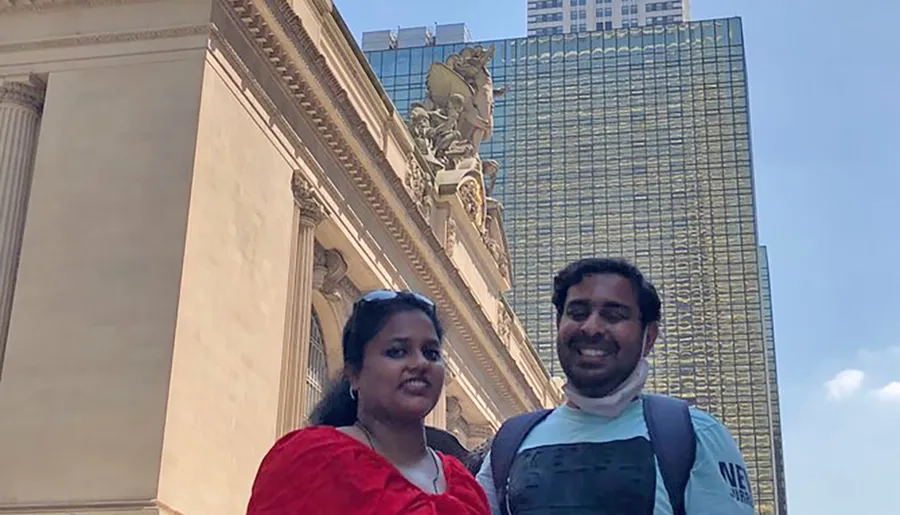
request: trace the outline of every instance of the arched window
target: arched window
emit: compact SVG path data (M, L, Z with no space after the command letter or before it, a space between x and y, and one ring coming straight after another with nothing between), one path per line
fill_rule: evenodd
M313 310L311 318L311 322L309 342L309 349L306 379L306 394L305 405L307 414L311 411L318 401L322 398L323 392L328 380L328 373L325 352L325 347L320 324L317 314Z

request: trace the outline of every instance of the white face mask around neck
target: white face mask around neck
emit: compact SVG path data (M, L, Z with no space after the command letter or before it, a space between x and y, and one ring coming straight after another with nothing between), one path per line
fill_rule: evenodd
M615 389L604 397L595 398L585 396L569 383L564 386L564 392L570 405L588 413L608 418L614 418L620 415L627 407L640 393L643 389L649 376L650 366L645 356L648 333L647 327L643 331L641 357L631 374Z

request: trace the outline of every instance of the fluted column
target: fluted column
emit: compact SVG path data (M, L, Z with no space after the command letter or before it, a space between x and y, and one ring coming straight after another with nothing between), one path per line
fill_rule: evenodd
M296 207L294 237L290 267L285 338L283 351L279 399L278 434L282 435L301 426L305 414L306 371L308 360L311 323L316 226L326 217L321 204L316 198L310 185L298 171L294 173L291 185Z
M28 201L31 185L38 133L44 98L44 86L36 80L25 78L20 80L0 79L0 367L2 367L3 358L10 319Z

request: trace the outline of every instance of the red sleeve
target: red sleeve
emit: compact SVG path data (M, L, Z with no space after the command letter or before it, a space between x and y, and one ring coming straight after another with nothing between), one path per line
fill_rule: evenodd
M328 427L309 427L289 434L280 439L267 454L261 464L252 488L247 515L489 515L489 508L483 491L472 476L458 460L449 456L442 456L448 487L445 495L429 495L408 483L402 475L381 456L346 435Z
M441 454L441 458L445 465L445 470L448 483L448 489L455 501L459 503L458 513L469 515L490 515L488 499L482 487L468 469L457 458Z
M335 434L332 428L312 427L289 433L280 439L266 455L260 466L252 488L247 515L341 515L348 506L340 501L347 498L347 486L339 479L341 467L352 466L352 462L348 465L346 453L349 442Z

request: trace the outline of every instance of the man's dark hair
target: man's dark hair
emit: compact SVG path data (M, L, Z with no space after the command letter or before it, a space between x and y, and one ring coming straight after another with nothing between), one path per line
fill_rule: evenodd
M660 320L660 314L661 304L659 296L655 288L634 265L624 259L612 258L585 258L571 263L561 270L554 279L554 290L552 300L557 312L557 324L561 319L564 311L569 289L583 281L587 275L612 274L621 276L629 280L636 295L641 316L642 327Z

